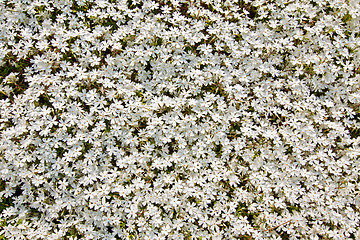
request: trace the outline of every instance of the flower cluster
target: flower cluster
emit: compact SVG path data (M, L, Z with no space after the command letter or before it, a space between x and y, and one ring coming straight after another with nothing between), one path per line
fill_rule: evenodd
M197 239L360 239L360 3L356 0L166 0L0 0L0 234L7 239Z

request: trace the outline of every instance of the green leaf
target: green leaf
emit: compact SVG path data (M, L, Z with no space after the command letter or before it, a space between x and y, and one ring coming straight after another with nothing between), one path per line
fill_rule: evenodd
M352 20L352 15L351 15L348 13L344 15L342 19L343 23L346 23Z

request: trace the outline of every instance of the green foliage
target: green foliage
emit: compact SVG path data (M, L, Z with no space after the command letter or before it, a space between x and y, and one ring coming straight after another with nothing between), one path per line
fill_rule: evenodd
M351 15L348 13L344 15L342 19L343 23L346 23L352 20L352 15Z
M250 212L246 203L239 203L235 213L237 217L238 216L247 217L247 219L249 222L253 222L259 215L259 213L256 213Z
M24 59L24 58L19 59L15 56L10 53L4 58L5 64L3 64L0 68L0 77L4 78L10 74L11 73L17 73L21 76L24 72L26 67L30 66L31 65L29 59L29 58Z
M103 19L101 22L101 25L105 27L111 27L111 30L114 31L118 29L117 21L116 21L111 18L105 18L107 19Z
M156 37L153 41L152 45L155 46L161 46L163 43L163 39L161 38Z
M11 100L14 94L15 95L21 94L28 88L28 84L24 81L24 77L23 75L25 71L26 68L30 66L30 60L27 58L18 59L17 57L11 54L8 54L4 59L5 64L3 64L0 68L0 84L5 84L8 86L12 88L12 91L10 95L5 94L4 92L0 92L0 99L4 99L10 97ZM14 77L12 80L8 81L5 83L4 79L12 73L16 75Z
M221 144L217 144L216 146L215 144L214 152L216 153L216 157L221 157L222 153L222 145Z
M298 212L302 209L300 207L295 205L289 205L291 204L287 205L287 210L291 213L295 212L294 211Z
M202 94L206 92L212 93L214 94L225 98L228 97L228 94L223 87L221 83L217 82L215 83L204 86L201 88L201 92Z
M0 208L0 213L5 209L8 207L13 205L12 203L12 199L10 198L1 197ZM0 192L4 190L5 190L5 182L2 180L0 180Z

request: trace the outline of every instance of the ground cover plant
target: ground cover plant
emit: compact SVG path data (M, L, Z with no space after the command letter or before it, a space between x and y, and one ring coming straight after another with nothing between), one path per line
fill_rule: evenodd
M124 0L0 0L0 239L177 239L360 239L359 214L360 128L360 4L358 0L210 0L162 0L152 1Z

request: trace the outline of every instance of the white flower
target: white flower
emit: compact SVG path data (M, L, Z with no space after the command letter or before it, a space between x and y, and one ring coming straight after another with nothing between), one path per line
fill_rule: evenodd
M357 217L359 213L357 191L359 165L356 160L359 155L358 133L359 77L359 7L352 1L304 1L290 2L244 1L240 5L232 1L184 1L172 0L166 3L155 1L85 1L44 3L19 1L15 4L7 3L0 6L0 58L2 82L0 96L0 195L12 203L0 216L8 222L2 234L18 239L37 238L110 239L114 238L163 239L230 239L236 237L250 237L254 239L280 239L284 234L302 239L319 238L356 238ZM71 226L75 226L79 234L75 234Z

